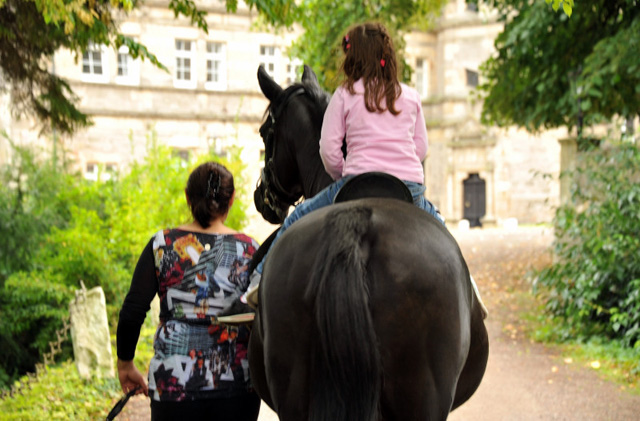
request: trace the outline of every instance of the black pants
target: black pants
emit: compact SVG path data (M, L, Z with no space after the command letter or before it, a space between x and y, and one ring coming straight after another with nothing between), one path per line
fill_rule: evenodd
M182 402L160 402L151 400L151 421L159 421L194 420L237 421L256 421L258 418L261 400L257 394L253 393L239 397L201 400Z

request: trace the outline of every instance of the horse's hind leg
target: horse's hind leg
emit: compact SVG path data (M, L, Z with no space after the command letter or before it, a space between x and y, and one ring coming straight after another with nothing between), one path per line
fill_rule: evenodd
M458 351L461 347L458 336L439 333L437 328L422 325L421 329L413 325L410 329L405 323L404 327L400 325L382 327L379 331L388 332L379 336L383 349L381 353L383 359L384 381L380 407L383 421L401 420L406 421L442 421L446 420L453 404L457 377L460 371L460 359Z
M309 419L309 392L308 385L310 381L308 369L309 361L305 358L300 358L297 356L287 355L287 363L282 365L282 361L273 361L270 378L270 383L278 417L280 421L300 421ZM277 371L277 376L272 372Z
M386 377L381 402L381 419L385 421L401 420L406 421L445 421L449 414L452 401L452 393L442 393L442 389L453 390L453 385L443 388L442 384L436 385L437 382L430 373L417 377L415 371L416 367L411 364L405 364L412 368L405 373L398 373L397 378L394 374ZM389 381L391 377L399 379Z
M474 308L471 324L471 337L469 353L458 382L453 406L452 410L458 407L468 400L476 391L484 375L488 359L489 349L488 334L479 308Z
M254 326L249 341L249 354L251 383L256 390L261 399L272 409L274 409L273 401L269 390L266 378L266 372L265 368L263 344L258 327L259 323L259 314L256 314L256 318L253 325Z

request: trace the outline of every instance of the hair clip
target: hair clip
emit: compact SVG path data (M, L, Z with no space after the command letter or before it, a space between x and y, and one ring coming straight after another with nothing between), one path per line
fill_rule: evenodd
M220 186L221 180L219 173L216 182L212 183L214 175L214 173L210 172L207 185L208 184L206 196L208 198L211 192L212 199L217 200L218 191Z
M383 59L381 59L380 62L381 66L384 68L386 63L387 62Z
M344 39L343 37L343 46L346 52L351 46L350 41L350 39L348 35L345 35Z

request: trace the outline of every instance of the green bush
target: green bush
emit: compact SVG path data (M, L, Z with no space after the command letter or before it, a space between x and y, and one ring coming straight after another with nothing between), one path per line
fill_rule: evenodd
M44 237L54 226L63 228L70 218L68 207L70 203L62 198L62 192L74 189L74 185L81 179L77 174L71 174L66 162L57 162L43 157L44 152L38 149L16 146L7 138L13 153L10 164L0 167L0 232L2 236L0 243L0 288L9 276L15 272L33 269L34 258Z
M49 351L49 341L57 338L55 332L64 325L62 320L69 315L68 309L69 297L73 294L72 289L65 285L57 275L48 271L15 272L5 283L4 288L0 289L0 302L2 306L0 313L0 335L2 342L0 349L0 372L4 373L4 384L8 383L14 378L28 371L33 371L34 365L41 360L40 355L45 351ZM69 356L69 348L65 349Z
M558 209L555 219L554 264L540 273L535 290L544 296L548 312L564 323L556 325L561 338L587 340L594 338L615 339L627 347L634 347L640 352L640 152L636 145L625 143L610 144L579 154L576 170L564 176L572 177L571 201Z

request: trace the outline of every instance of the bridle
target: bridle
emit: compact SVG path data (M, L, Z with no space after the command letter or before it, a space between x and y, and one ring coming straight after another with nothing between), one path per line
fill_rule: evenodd
M286 218L289 207L297 202L302 194L294 194L288 191L284 188L276 175L274 159L276 151L275 132L275 125L283 110L292 98L299 96L306 92L302 86L297 88L285 90L282 99L278 98L276 106L270 106L268 110L269 115L268 120L260 129L260 134L263 139L265 146L265 166L261 171L261 175L254 193L254 201L258 210L269 222L276 223L281 223Z

